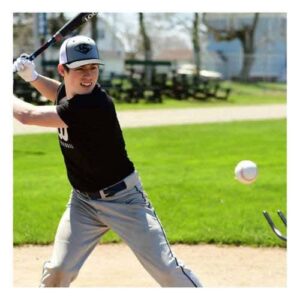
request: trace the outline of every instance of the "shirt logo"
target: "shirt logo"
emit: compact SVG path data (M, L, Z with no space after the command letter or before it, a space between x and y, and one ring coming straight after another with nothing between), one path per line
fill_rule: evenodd
M79 45L75 47L75 49L78 53L79 52L83 54L87 54L92 48L92 46L88 44L79 44Z
M69 141L68 131L67 128L58 128L58 133L60 145L65 148L72 149L74 149L74 147Z
M67 128L58 128L58 134L60 139L67 142L68 140L68 133Z

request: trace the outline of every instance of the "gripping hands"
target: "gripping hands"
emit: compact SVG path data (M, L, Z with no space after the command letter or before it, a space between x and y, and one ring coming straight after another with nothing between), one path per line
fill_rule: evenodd
M39 74L36 71L34 62L28 59L29 56L27 54L23 54L14 62L13 67L13 71L18 73L18 74L21 78L27 82L31 82L36 80Z

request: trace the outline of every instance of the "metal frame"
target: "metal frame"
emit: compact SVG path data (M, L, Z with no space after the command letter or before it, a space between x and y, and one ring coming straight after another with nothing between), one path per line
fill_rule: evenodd
M267 211L263 211L263 214L266 219L272 230L276 235L278 237L284 241L287 241L287 237L282 234L280 230L276 227L272 219ZM287 226L287 221L285 215L279 210L277 210L277 212L280 218L285 226L286 228Z

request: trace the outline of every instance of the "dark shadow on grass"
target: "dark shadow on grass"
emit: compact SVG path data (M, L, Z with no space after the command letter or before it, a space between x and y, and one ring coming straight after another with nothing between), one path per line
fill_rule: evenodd
M46 154L46 152L40 151L29 151L19 150L15 150L14 152L15 154L28 155L34 155L41 156Z

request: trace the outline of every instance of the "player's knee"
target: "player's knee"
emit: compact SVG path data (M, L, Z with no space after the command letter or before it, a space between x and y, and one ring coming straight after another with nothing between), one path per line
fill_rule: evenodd
M76 278L77 274L78 273L73 273L68 271L62 267L49 267L45 266L44 268L40 287L69 287L72 281Z

